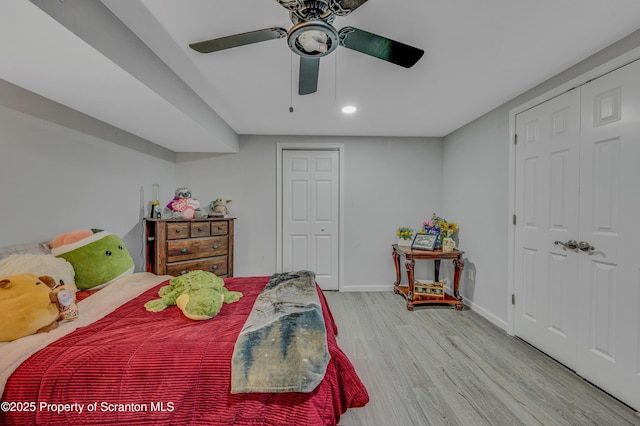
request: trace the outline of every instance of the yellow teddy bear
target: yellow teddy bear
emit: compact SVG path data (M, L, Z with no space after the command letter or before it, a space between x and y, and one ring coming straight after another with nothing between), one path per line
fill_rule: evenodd
M19 274L0 279L0 341L12 341L22 337L41 332L46 332L56 328L59 320L70 320L78 317L78 312L73 291L69 290L64 286L56 286L55 280L48 276L38 276L31 274Z

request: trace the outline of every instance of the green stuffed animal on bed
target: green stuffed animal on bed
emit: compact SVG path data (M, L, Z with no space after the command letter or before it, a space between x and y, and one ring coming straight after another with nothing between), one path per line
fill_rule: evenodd
M82 229L61 234L51 240L49 244L53 255L66 260L72 265L75 272L75 282L78 290L92 290L99 289L126 275L133 273L134 269L134 262L122 239L110 232L99 229Z
M164 310L168 306L177 305L186 317L195 320L204 320L212 318L219 312L222 307L223 303L232 303L242 298L242 293L231 291L224 287L224 280L212 273L199 270L195 270L171 279L168 285L161 287L158 293L162 297L145 303L145 307L148 311L157 312Z

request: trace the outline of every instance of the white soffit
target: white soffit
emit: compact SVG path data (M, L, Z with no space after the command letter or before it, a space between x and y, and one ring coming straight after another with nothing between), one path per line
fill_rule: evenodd
M74 34L31 2L23 0L2 0L0 7L0 36L4 41L0 53L0 77L16 85L174 151L179 152L229 152L229 146L216 146L216 136L209 130L205 129L192 119Z

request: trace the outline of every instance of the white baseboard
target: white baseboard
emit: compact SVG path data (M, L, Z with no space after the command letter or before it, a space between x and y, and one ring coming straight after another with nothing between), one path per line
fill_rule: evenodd
M393 284L367 284L365 285L347 285L343 286L340 290L342 292L375 292L386 291L393 292Z
M465 305L470 309L474 311L487 320L496 326L506 331L507 329L507 321L497 317L485 309L475 304L471 301L464 299L463 301Z

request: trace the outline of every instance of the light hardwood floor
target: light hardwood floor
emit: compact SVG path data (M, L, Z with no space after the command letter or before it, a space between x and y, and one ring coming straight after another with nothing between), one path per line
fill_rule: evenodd
M352 293L324 292L339 328L338 341L343 350L350 358L370 394L370 402L366 407L348 410L341 418L340 425L348 426L481 425L612 425L640 425L640 416L631 409L584 380L568 369L517 338L510 336L471 310L457 311L450 307L416 307L413 312L407 311L403 297L390 292Z

